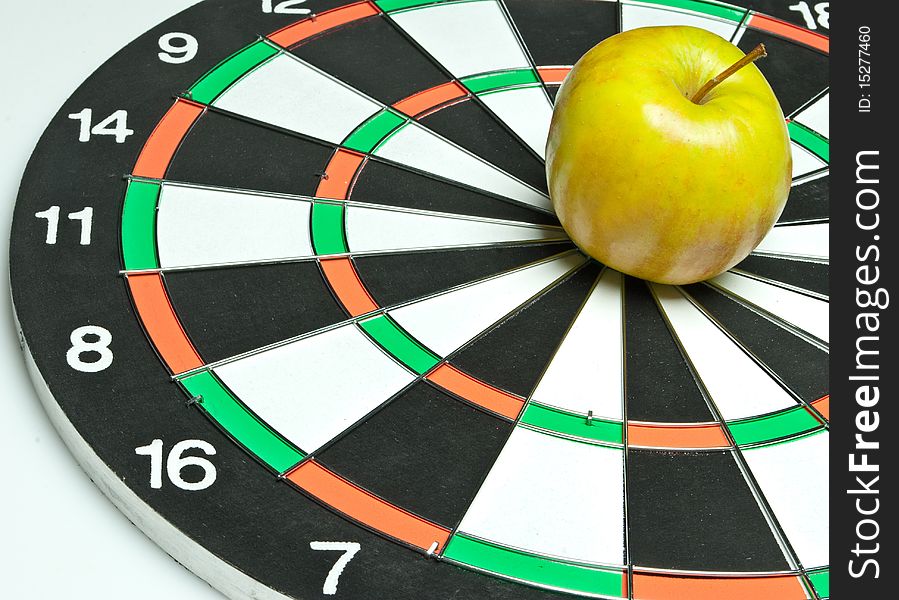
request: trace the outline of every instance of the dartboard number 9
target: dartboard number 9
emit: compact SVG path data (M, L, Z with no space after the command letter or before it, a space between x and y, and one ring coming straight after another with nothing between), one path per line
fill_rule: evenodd
M16 205L10 252L13 302L33 378L51 418L96 482L168 552L230 597L545 600L566 597L630 599L757 597L822 600L830 595L827 547L829 180L828 2L675 0L250 0L242 3L206 0L137 38L92 75L61 108L32 155ZM747 52L764 42L769 58L758 63L786 115L793 160L792 188L781 218L752 254L727 272L702 283L670 287L623 275L580 252L557 220L547 191L545 145L556 96L573 65L594 45L622 31L654 25L688 25L712 31Z

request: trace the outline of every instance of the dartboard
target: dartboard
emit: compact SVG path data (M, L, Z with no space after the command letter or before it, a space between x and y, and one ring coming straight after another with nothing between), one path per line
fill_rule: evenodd
M15 310L33 377L53 422L89 474L120 509L172 555L232 598L545 599L563 597L799 600L828 598L827 512L828 394L828 3L767 0L757 2L548 0L206 0L138 38L97 71L65 104L39 143L22 183L11 234L11 276ZM556 93L572 66L593 45L622 30L672 23L706 28L747 50L763 41L770 56L759 64L787 115L794 159L792 192L780 220L754 253L728 272L702 283L671 288L625 276L580 253L555 218L546 187L544 147Z

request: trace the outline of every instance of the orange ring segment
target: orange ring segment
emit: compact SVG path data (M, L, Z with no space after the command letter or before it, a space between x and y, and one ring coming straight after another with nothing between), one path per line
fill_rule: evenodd
M454 394L472 403L513 420L518 417L524 405L524 400L495 388L462 372L449 364L443 364L428 375L427 379Z
M365 159L364 155L343 149L339 149L333 155L325 171L326 176L322 178L316 192L316 197L331 199L344 200L348 198L355 177Z
M393 105L394 108L410 116L415 117L420 115L431 109L461 98L465 98L468 94L467 90L454 80L417 93L398 102Z
M634 600L757 600L767 598L779 600L806 600L807 595L798 575L785 575L750 577L724 577L678 576L636 572L633 577Z
M309 38L339 26L358 20L380 14L379 8L367 2L359 2L330 10L313 16L284 28L268 36L268 39L282 47L289 48Z
M628 422L628 445L638 447L680 449L706 449L729 448L731 445L720 425L716 424L700 425L673 425L647 424L636 422Z
M573 67L546 67L538 68L538 73L544 84L553 85L561 84L570 72Z
M828 395L812 402L811 406L815 408L825 419L830 420L829 405L829 395Z
M188 338L175 313L165 289L161 276L155 272L150 274L130 275L127 280L135 306L148 335L160 356L173 374L177 374L201 367L204 363Z
M829 54L829 38L823 35L784 21L764 15L753 13L748 22L749 27L796 41L803 44Z
M313 460L309 460L287 475L287 479L323 503L364 525L374 530L424 551L441 552L449 539L451 530L414 515L381 499L347 481Z
M138 159L133 172L133 176L155 179L163 179L174 155L187 133L204 111L205 107L186 100L179 99L158 124L147 141Z
M337 297L351 316L356 317L375 311L379 308L377 304L371 297L363 284L350 258L337 258L335 259L324 259L320 261L321 268L329 284Z

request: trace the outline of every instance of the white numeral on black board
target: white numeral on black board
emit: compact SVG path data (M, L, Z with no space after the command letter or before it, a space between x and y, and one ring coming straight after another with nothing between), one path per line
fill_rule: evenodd
M113 364L113 354L109 347L112 341L112 335L107 329L97 326L83 326L74 330L70 336L71 346L65 355L68 365L77 371L88 373L96 373L106 369ZM93 359L88 361L84 358Z
M51 206L48 210L35 213L35 217L39 219L47 219L47 233L45 241L47 245L53 245L57 243L60 208L59 206Z
M91 207L86 207L80 211L67 214L68 219L74 221L80 221L81 223L80 245L90 245L91 241L92 226L93 208Z
M47 222L47 234L45 240L46 244L51 245L55 245L58 239L60 208L59 206L52 206L46 210L34 214L37 219L45 219ZM92 207L86 207L79 211L70 213L66 216L69 220L81 222L80 241L80 245L90 245L91 241L93 209Z
M169 452L165 464L167 477L175 487L187 491L198 491L206 489L213 485L217 477L217 472L213 463L206 458L199 456L184 456L185 452L192 450L200 450L208 456L216 455L216 450L210 443L200 440L186 440L176 443ZM164 444L161 439L156 439L149 444L135 449L135 454L150 457L150 488L160 490L163 486L163 464ZM197 467L203 471L203 476L200 481L192 482L185 480L182 474L184 469L191 466Z
M79 142L86 143L92 140L92 136L114 136L117 143L123 143L135 132L127 127L127 110L118 110L95 125L93 123L93 109L85 108L81 112L68 115L69 119L80 121Z
M262 12L268 14L274 13L277 14L297 14L306 15L311 14L311 10L307 8L299 8L299 5L304 4L307 0L283 0L279 1L271 0L262 0Z
M159 47L161 51L158 55L159 59L163 62L171 64L183 64L189 62L195 58L199 49L199 44L197 39L193 36L189 34L177 32L164 34L159 40Z
M814 4L812 8L807 1L802 0L796 4L789 6L789 10L799 12L802 16L808 29L815 30L820 26L825 29L829 29L829 2L821 2Z
M340 577L349 563L361 549L361 545L356 542L328 542L314 541L310 543L310 549L318 551L337 551L343 553L334 565L329 572L322 589L324 595L336 595Z

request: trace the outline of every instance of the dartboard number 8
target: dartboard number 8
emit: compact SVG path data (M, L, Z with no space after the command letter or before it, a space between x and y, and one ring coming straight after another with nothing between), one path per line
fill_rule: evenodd
M66 354L67 362L74 370L85 373L97 373L105 370L113 364L114 355L110 348L112 340L112 334L106 329L102 327L89 325L80 327L74 330L70 336L71 345ZM85 358L97 358L94 360L85 360Z

